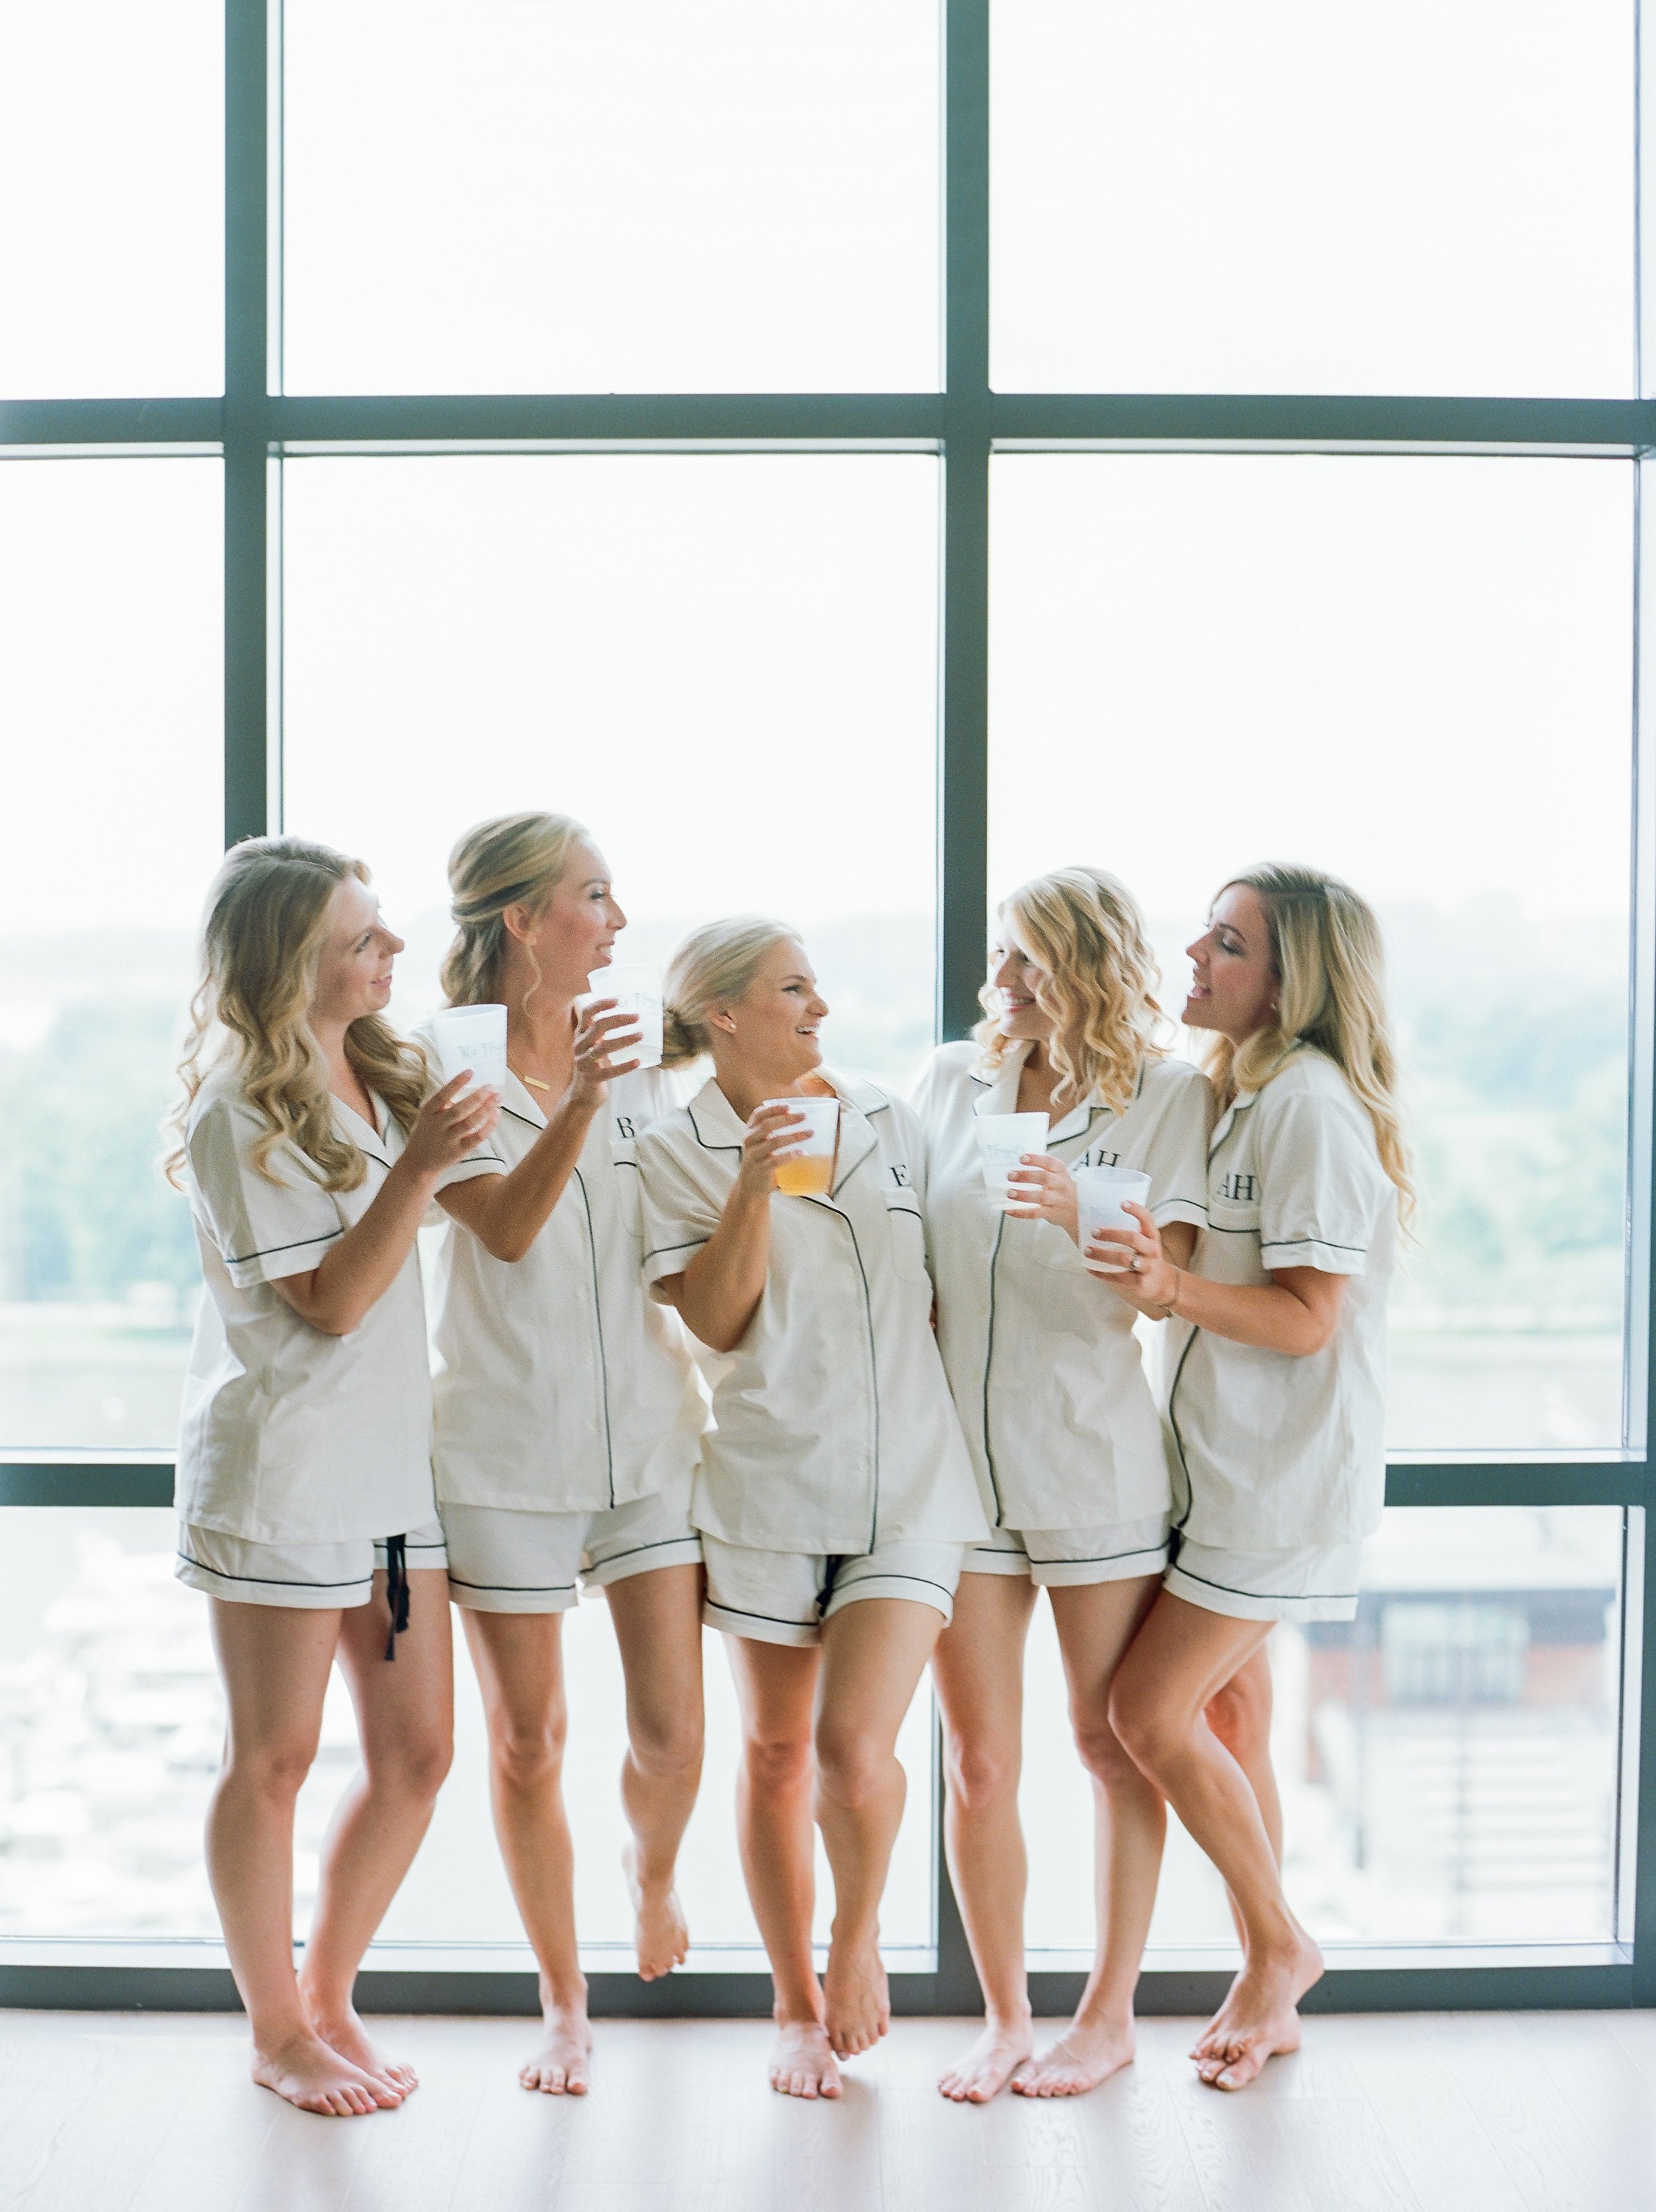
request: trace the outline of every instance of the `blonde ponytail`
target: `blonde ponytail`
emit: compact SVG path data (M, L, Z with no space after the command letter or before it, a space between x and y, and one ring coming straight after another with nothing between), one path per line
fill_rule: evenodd
M449 1006L489 1003L499 996L500 970L507 935L503 916L508 908L521 903L536 913L544 908L561 878L575 842L588 833L571 817L548 812L524 811L484 821L466 832L454 846L448 863L452 917L458 930L441 965L439 981Z
M745 995L769 952L778 943L798 940L798 933L785 924L754 917L737 917L704 925L685 939L673 956L665 975L662 1065L669 1068L684 1066L710 1053L711 1036L707 1017L715 1009L738 1002Z

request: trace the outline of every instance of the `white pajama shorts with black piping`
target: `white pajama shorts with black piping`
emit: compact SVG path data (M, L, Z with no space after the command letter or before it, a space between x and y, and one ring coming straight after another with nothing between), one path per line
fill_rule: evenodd
M930 1606L948 1623L966 1547L959 1543L897 1540L863 1554L831 1555L765 1550L734 1546L703 1534L708 1586L703 1617L706 1624L746 1639L792 1646L812 1646L820 1642L823 1622L854 1601L878 1598L902 1599Z
M965 1572L1028 1577L1037 1587L1081 1586L1162 1575L1169 1559L1168 1516L1165 1512L1129 1523L1054 1530L993 1529L988 1540L966 1551Z
M535 1511L450 1503L440 1507L447 1547L450 1592L455 1602L468 1610L514 1613L548 1613L569 1609L577 1603L579 1586L589 1592L642 1573L679 1565L700 1565L703 1541L688 1520L689 1478L670 1491L610 1508L574 1512Z
M1357 1612L1362 1541L1254 1553L1205 1546L1180 1534L1163 1584L1169 1592L1206 1611L1245 1620L1312 1622L1353 1620Z
M177 1577L190 1587L228 1601L306 1609L353 1608L372 1601L374 1572L389 1571L391 1539L361 1538L316 1544L263 1543L180 1522L178 1537ZM402 1536L404 1561L408 1571L447 1566L442 1529L434 1521Z

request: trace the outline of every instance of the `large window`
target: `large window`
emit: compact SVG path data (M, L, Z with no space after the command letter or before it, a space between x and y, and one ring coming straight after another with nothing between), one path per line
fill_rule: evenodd
M1390 1499L1355 1622L1272 1639L1290 1893L1336 1960L1338 2002L1656 2001L1656 1747L1638 1725L1652 1605L1646 1566L1656 781L1640 763L1646 454L1656 449L1638 325L1637 9L1631 0L1143 6L1115 0L858 0L816 14L754 3L171 0L141 11L0 0L0 1995L119 1997L128 1970L222 1964L198 1846L222 1719L199 1606L170 1578L170 1454L197 1274L186 1212L155 1172L201 897L224 839L283 825L361 853L407 942L395 1011L411 1021L434 1003L453 839L485 813L544 805L585 819L607 853L642 957L716 911L776 910L803 927L825 984L838 1061L900 1088L932 1040L971 1024L993 908L1022 877L1079 858L1116 869L1144 901L1176 1010L1185 945L1227 873L1260 858L1306 859L1346 872L1381 910L1419 1162L1420 1229L1393 1295ZM568 1620L581 1917L600 2005L757 2005L760 1957L733 1845L734 1704L709 1638L710 1759L684 1868L699 1969L645 1991L625 1973L618 1667L601 1603ZM483 2002L529 1966L488 1830L478 1701L462 1656L460 1755L429 1840L369 1960ZM1025 1782L1038 1996L1068 2002L1091 1937L1091 1815L1044 1612L1032 1636ZM973 1990L937 1835L932 1713L918 1701L903 1742L911 1793L884 1924L902 2005L958 2010ZM1148 2002L1180 2002L1233 1952L1223 1890L1175 1830L1149 1954ZM351 1741L341 1696L301 1811L299 1917Z
M222 12L215 0L149 0L140 8L116 0L73 0L46 8L9 0L0 9L0 204L8 211L0 238L0 397L212 394L222 389Z
M1422 1186L1419 1246L1406 1255L1391 1300L1391 1442L1411 1449L1616 1447L1623 1443L1634 476L1629 462L1491 458L1023 454L999 457L993 468L989 882L996 890L1084 851L1120 872L1144 899L1175 1012L1190 969L1181 954L1228 871L1261 859L1312 860L1359 884L1381 912Z
M1622 1514L1611 1508L1452 1510L1393 1509L1365 1551L1363 1594L1355 1623L1278 1628L1270 1641L1275 1706L1272 1752L1285 1802L1288 1887L1332 1960L1355 1947L1610 1942L1616 1932L1617 1789L1623 1555ZM1049 1618L1040 1615L1033 1643L1026 1819L1032 1851L1029 1942L1038 1952L1085 1954L1092 1944L1093 1879L1087 1781L1066 1753L1062 1676ZM1226 1893L1214 1868L1173 1820L1151 1944L1187 1954L1227 1950L1232 1936Z
M929 390L938 383L938 48L935 0L843 0L830 12L778 8L769 0L641 0L624 8L588 0L550 8L473 0L460 36L452 8L423 0L289 0L284 11L283 356L289 392L527 392Z
M400 985L406 1013L428 1012L448 926L445 859L457 836L474 821L527 804L552 806L587 823L609 860L629 924L628 957L664 959L687 929L720 908L773 913L805 928L832 1010L837 1051L859 1070L902 1085L932 1036L939 465L933 455L587 455L296 460L283 471L284 821L368 858L387 908L411 945Z
M1101 0L1002 0L994 9L993 383L1002 391L1631 394L1634 368L1634 12L1629 0L1189 0L1158 9Z
M7 1516L7 1607L0 1620L0 1710L5 1729L0 1783L0 1956L6 1943L155 1959L216 1952L217 1927L201 1850L202 1821L223 1742L224 1713L204 1607L175 1580L173 1517L156 1509L20 1508ZM435 1957L472 1967L533 1971L490 1828L484 1725L473 1676L460 1660L455 1768L419 1857L380 1933L375 1958L403 1967ZM565 1784L576 1851L578 1920L587 1955L600 1970L630 1957L631 1915L620 1862L626 1835L617 1786L625 1708L619 1662L601 1604L581 1607L564 1624L573 1709ZM733 1686L711 1632L706 1636L709 1778L682 1849L679 1889L705 1960L750 1964L758 1939L740 1875L731 1790L740 1729ZM333 1680L318 1756L296 1814L295 1932L301 1936L313 1914L320 1844L337 1797L356 1762L356 1726L342 1679ZM882 1919L884 1942L897 1964L921 1964L932 1948L930 1802L920 1789L900 1835ZM922 1700L910 1714L898 1751L912 1774L928 1772L929 1717ZM826 1944L832 1891L821 1867L818 1939Z
M0 808L0 1116L8 1133L0 1179L0 1431L8 1448L170 1449L177 1438L178 1387L200 1273L188 1215L155 1173L192 963L191 932L221 843L221 465L215 460L76 459L21 461L0 468L0 728L4 728L5 799Z

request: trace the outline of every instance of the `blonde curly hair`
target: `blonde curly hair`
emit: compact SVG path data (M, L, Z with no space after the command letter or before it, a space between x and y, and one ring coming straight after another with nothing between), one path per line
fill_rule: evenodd
M1416 1194L1397 1094L1397 1075L1385 1000L1384 945L1378 921L1370 906L1344 882L1325 872L1297 865L1267 863L1243 871L1221 887L1247 886L1257 894L1268 921L1274 969L1279 980L1275 1018L1239 1046L1218 1038L1209 1049L1209 1071L1222 1107L1241 1089L1255 1091L1270 1079L1299 1042L1309 1043L1335 1062L1369 1114L1382 1166L1399 1193L1405 1224L1414 1211Z
M192 1103L210 1074L227 1067L269 1126L253 1148L253 1165L268 1181L277 1182L270 1157L285 1139L320 1170L325 1187L334 1192L358 1188L367 1174L363 1154L334 1124L326 1058L307 1022L333 895L342 881L370 882L368 866L331 848L286 836L246 839L229 849L209 895L202 938L202 980L193 998L180 1075L184 1095L166 1125L175 1146L163 1164L169 1180L179 1185L186 1160L184 1137ZM368 1089L381 1097L404 1130L411 1127L433 1083L422 1048L401 1038L381 1016L370 1015L354 1021L345 1031L345 1055Z
M1121 881L1102 869L1075 865L1032 879L1012 892L1000 908L1002 927L1014 924L1021 946L1045 973L1035 990L1037 1003L1054 1024L1047 1048L1058 1078L1052 1103L1064 1110L1093 1101L1114 1113L1123 1110L1134 1094L1145 1059L1166 1055L1156 1034L1166 1018L1155 995L1160 975L1136 902ZM995 1073L1014 1045L998 1024L1000 994L990 977L979 994L987 1018L973 1030L985 1073Z

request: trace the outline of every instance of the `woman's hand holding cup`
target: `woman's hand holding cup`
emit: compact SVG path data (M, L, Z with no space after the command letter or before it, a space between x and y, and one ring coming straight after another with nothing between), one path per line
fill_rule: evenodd
M809 1127L808 1117L793 1104L773 1102L761 1104L749 1119L744 1135L738 1187L746 1197L767 1198L777 1189L777 1170L782 1161L796 1149Z
M1011 1218L1044 1219L1062 1230L1074 1242L1079 1243L1077 1194L1075 1182L1068 1166L1052 1156L1031 1153L1024 1155L1007 1176L1008 1202L1004 1209Z
M500 1093L487 1088L469 1088L473 1079L469 1068L454 1076L426 1099L408 1133L403 1156L411 1175L433 1179L460 1163L491 1133L499 1120Z
M638 1056L617 1060L612 1054L633 1050L642 1040L636 1012L618 1011L616 999L596 997L585 1000L576 1009L572 1077L567 1095L571 1103L590 1109L602 1104L610 1081L638 1069Z
M1178 1272L1163 1251L1160 1230L1146 1207L1132 1200L1123 1200L1121 1210L1137 1224L1131 1228L1113 1227L1101 1230L1083 1250L1083 1257L1108 1287L1136 1309L1160 1319L1171 1309L1178 1291Z

